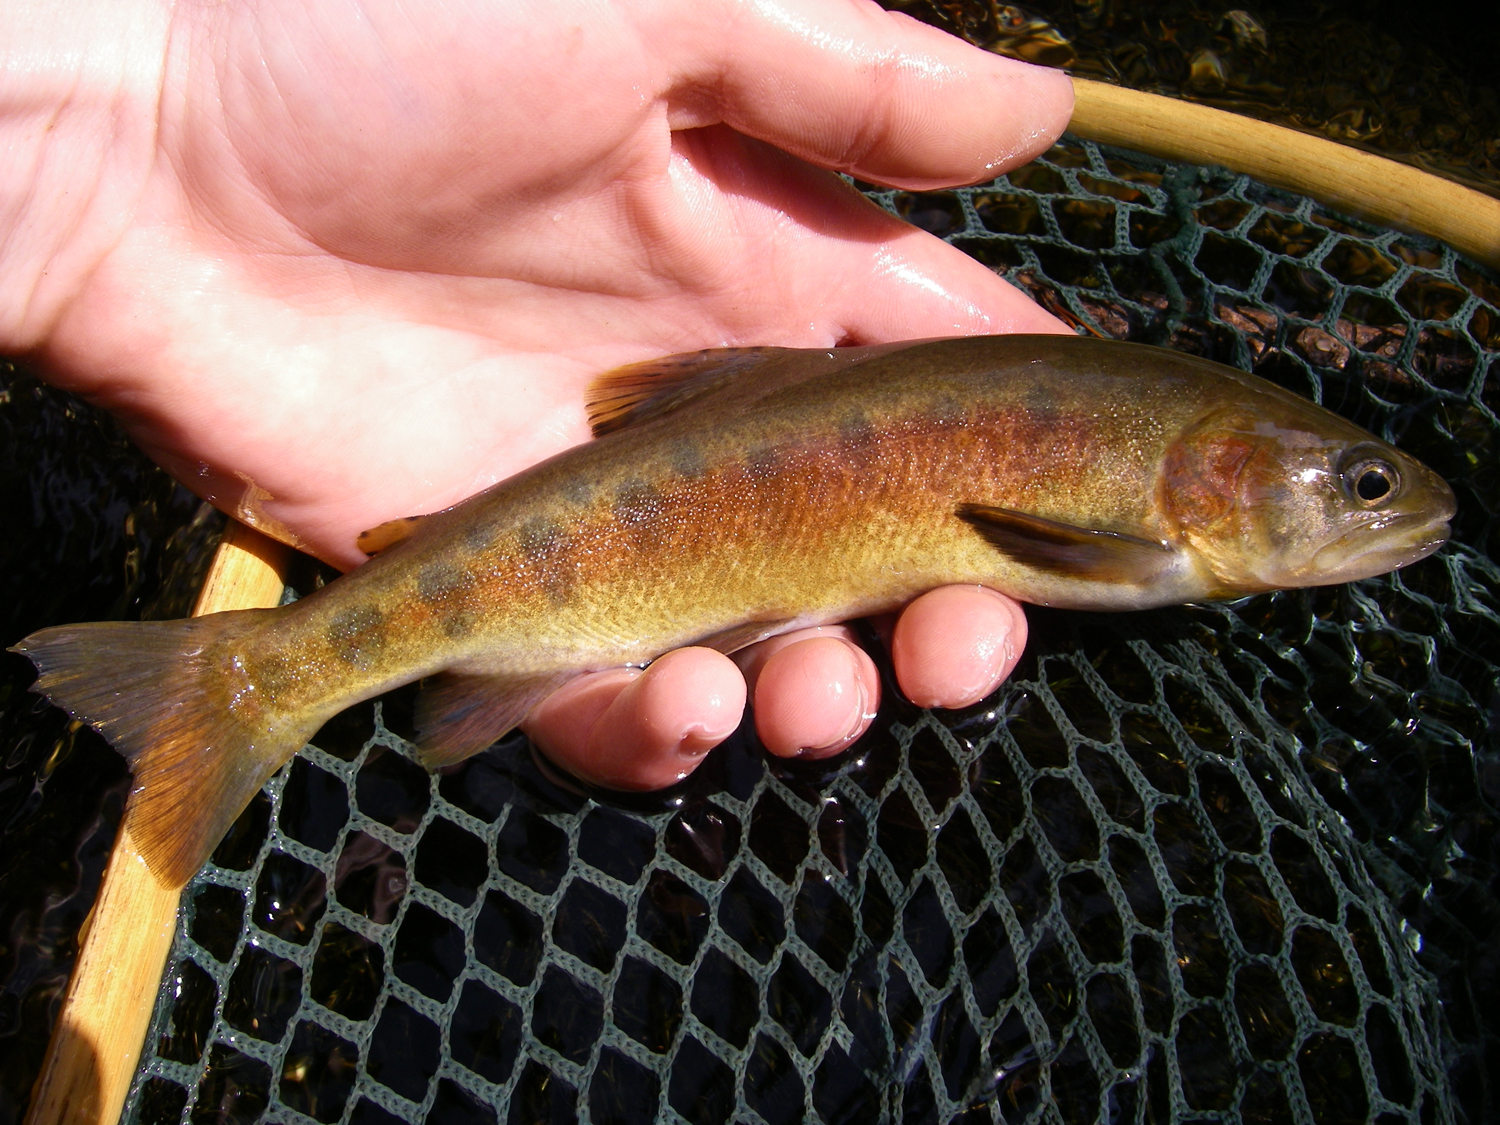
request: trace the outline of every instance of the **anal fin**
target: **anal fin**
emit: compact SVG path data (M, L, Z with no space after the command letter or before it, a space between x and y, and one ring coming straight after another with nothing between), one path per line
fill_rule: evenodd
M1140 585L1166 574L1176 563L1176 551L1162 543L1114 531L1084 528L1009 509L975 504L962 504L955 514L973 527L993 547L1019 564L1056 574L1093 581Z
M452 765L485 749L524 720L531 709L572 677L570 672L527 677L442 672L424 679L415 707L419 755L424 765L432 769Z

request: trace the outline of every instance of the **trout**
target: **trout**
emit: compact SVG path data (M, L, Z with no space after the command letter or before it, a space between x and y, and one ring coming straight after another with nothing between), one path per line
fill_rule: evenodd
M1031 604L1095 610L1132 610L1370 577L1425 557L1446 541L1454 494L1433 471L1340 417L1262 379L1191 356L1135 344L1056 336L962 338L832 350L757 348L708 351L634 365L601 375L590 392L595 441L565 452L440 513L391 522L360 537L372 561L282 609L227 612L186 621L74 624L40 630L16 646L40 671L34 690L105 735L135 770L127 823L153 873L166 884L186 883L260 786L333 715L350 705L419 678L419 751L430 768L456 762L489 746L564 682L585 671L643 663L677 646L705 645L727 653L783 631L892 609L936 585L981 583Z

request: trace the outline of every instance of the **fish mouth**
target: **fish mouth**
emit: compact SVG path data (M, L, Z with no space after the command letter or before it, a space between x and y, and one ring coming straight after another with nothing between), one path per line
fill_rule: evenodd
M1388 514L1354 529L1323 547L1314 555L1310 570L1318 575L1317 585L1331 585L1379 575L1407 566L1432 554L1448 542L1453 507L1437 513Z

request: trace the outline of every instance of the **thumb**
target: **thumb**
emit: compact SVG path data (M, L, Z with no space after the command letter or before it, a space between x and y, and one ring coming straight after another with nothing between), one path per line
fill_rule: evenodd
M721 122L819 165L881 183L915 189L978 182L1027 161L1050 146L1067 125L1073 106L1072 84L1065 74L994 55L901 14L886 12L867 0L765 0L749 3L706 4L687 0L671 51L677 79L669 95L674 128Z

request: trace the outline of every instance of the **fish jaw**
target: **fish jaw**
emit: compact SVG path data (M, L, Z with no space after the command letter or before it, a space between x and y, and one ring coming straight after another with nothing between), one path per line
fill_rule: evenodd
M1448 483L1421 463L1382 443L1366 441L1356 444L1354 452L1375 450L1400 477L1399 495L1368 510L1360 510L1358 499L1347 481L1340 485L1338 472L1331 472L1322 505L1329 531L1327 539L1302 552L1269 552L1261 572L1268 584L1282 587L1331 585L1373 577L1410 565L1434 553L1448 541L1451 521L1456 512L1456 500ZM1337 470L1337 460L1329 466Z
M1331 585L1375 576L1407 566L1431 555L1446 543L1450 535L1450 521L1455 511L1450 507L1447 511L1431 516L1420 513L1402 514L1358 527L1326 546L1314 556L1310 572L1317 577L1300 584L1315 585Z

